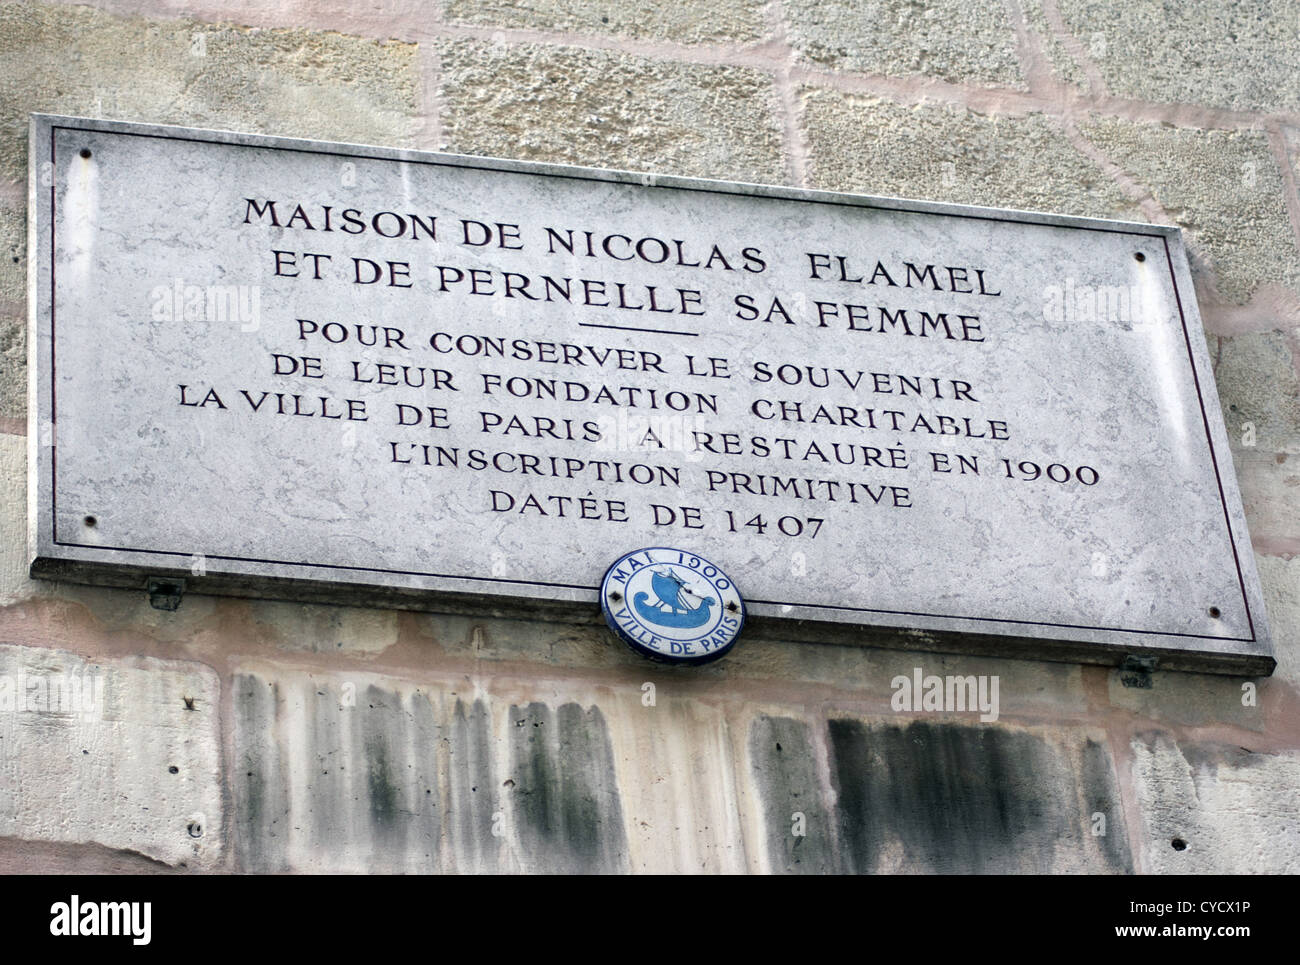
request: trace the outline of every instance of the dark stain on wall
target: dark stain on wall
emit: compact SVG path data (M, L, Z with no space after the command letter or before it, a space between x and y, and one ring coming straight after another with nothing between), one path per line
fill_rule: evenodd
M275 723L281 698L276 685L251 675L237 675L233 680L235 725L237 748L237 769L233 783L235 804L234 833L239 859L244 870L251 872L283 872L289 870L285 849L285 825L288 809L280 750L276 737Z
M373 685L358 693L335 681L293 691L301 698L301 718L286 707L278 685L249 675L236 677L235 706L237 729L236 819L241 865L249 871L310 870L289 868L307 851L314 869L336 868L381 871L438 871L441 857L438 773L439 735L428 696L418 693L409 697ZM298 846L291 859L287 838L291 822ZM290 746L300 758L284 760ZM286 727L299 736L289 745Z
M1134 870L1119 789L1115 782L1113 764L1108 747L1089 738L1084 745L1082 767L1082 784L1085 807L1089 820L1089 830L1111 870L1131 874ZM1095 815L1104 816L1104 823L1098 824ZM1104 834L1095 834L1099 828Z
M442 797L444 741L448 727L437 724L432 700L424 692L417 692L407 699L410 758L404 778L408 791L405 799L409 801L411 838L409 845L426 865L448 872L456 867L439 867L439 847L443 832L445 802ZM468 867L466 871L478 870Z
M1131 871L1123 822L1118 809L1112 766L1105 748L1092 740L1074 760L1074 752L1039 735L998 726L977 726L927 721L869 725L853 718L828 721L832 777L838 796L838 820L842 871L854 873L893 871L948 873L1050 872L1054 870ZM1109 812L1106 836L1093 836L1090 805Z
M416 765L427 751L411 738L417 706L429 703L421 694L407 702L396 692L371 685L356 696L355 710L335 708L336 725L343 725L343 714L353 715L352 727L343 729L352 737L348 761L361 772L350 777L351 801L346 808L358 845L367 849L377 870L438 870L438 823L424 820L428 812L415 785ZM345 733L335 733L331 747L339 746Z
M525 707L510 708L511 774L502 785L509 795L526 870L584 873L627 871L627 846L610 743L604 718L596 707L584 711L577 703L565 703L557 711L536 701Z
M492 758L493 741L490 714L482 699L467 706L461 699L456 700L449 738L445 737L449 758L447 784L448 806L447 820L465 866L462 870L498 871L500 867L501 849L505 838L492 835L493 817L497 810L497 780L493 777Z
M767 848L771 870L775 872L811 874L832 873L838 870L835 858L837 832L825 807L822 782L819 778L808 724L791 718L761 716L754 721L749 733L749 755L754 777L762 799Z

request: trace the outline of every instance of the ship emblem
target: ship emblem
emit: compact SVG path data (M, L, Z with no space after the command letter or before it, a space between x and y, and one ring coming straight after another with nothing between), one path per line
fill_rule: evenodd
M620 558L607 571L601 585L601 605L607 622L617 635L634 650L652 659L677 663L705 663L722 657L734 644L745 617L743 601L730 578L712 562L688 551L662 547L637 550Z

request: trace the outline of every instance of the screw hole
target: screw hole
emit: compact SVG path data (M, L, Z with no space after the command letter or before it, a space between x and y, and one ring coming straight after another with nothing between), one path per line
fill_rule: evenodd
M1180 852L1186 850L1187 844L1185 840L1175 837L1171 842L1173 849Z
M80 155L83 159L87 159L91 158L92 154L91 150L88 148L82 148L80 151Z
M1135 259L1139 262L1145 262L1145 254L1141 252L1137 252L1135 255Z
M85 516L83 521L85 526L91 528L95 527L97 524L97 518L92 515Z
M1218 619L1221 615L1220 609L1216 606L1211 606L1208 611L1210 618Z
M179 772L179 768L174 765L168 767L168 772L171 774L176 774Z

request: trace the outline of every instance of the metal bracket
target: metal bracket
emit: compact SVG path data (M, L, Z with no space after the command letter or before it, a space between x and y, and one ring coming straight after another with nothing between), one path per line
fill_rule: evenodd
M1151 656L1126 655L1120 666L1121 682L1127 688L1152 689L1153 683L1151 674L1156 670L1157 657Z
M185 588L185 581L181 579L149 578L147 584L147 592L150 604L155 609L166 611L174 611L178 609L181 603Z

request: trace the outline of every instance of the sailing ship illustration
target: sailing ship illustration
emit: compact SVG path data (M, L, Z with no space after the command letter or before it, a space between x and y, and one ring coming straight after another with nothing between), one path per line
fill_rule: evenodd
M651 572L651 588L658 599L658 603L650 603L650 594L643 592L636 593L633 602L635 609L643 618L651 623L669 627L686 628L701 626L710 620L710 608L716 602L713 598L701 597L689 588L685 582L671 570Z

